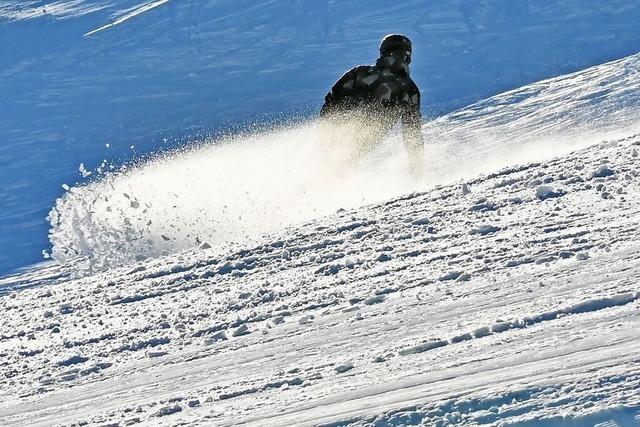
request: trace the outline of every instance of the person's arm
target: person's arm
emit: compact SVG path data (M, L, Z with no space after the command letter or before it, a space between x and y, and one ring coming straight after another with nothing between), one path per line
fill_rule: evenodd
M353 96L357 78L357 71L358 67L355 67L343 75L333 86L330 92L326 95L324 104L321 109L320 114L323 117L339 111L341 108L346 106L351 101Z
M403 136L404 142L409 158L409 165L413 176L417 178L421 177L423 172L424 154L424 144L421 131L422 119L420 109L420 93L415 83L409 92L409 101L405 108L402 118L403 128Z

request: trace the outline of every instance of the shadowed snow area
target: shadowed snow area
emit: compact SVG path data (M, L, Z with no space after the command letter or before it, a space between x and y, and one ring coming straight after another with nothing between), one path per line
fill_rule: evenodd
M195 147L157 157L84 186L73 188L60 199L50 214L52 257L62 263L71 263L77 272L122 265L187 249L254 240L267 232L333 212L340 208L350 208L488 172L511 165L545 160L625 133L640 122L640 55L630 57L573 74L540 82L488 99L424 125L423 134L426 143L425 176L417 181L409 176L401 139L395 131L361 163L344 165L335 154L354 144L353 129L331 127L313 122L198 143Z

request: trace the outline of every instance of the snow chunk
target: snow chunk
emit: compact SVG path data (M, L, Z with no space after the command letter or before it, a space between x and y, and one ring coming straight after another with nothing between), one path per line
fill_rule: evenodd
M454 337L449 341L453 344L461 342L466 341L473 339L473 336L469 333L465 333Z
M314 315L308 315L301 317L298 321L299 324L308 324L312 322L314 318Z
M91 175L92 173L86 169L84 163L80 163L79 167L78 169L81 174L83 178L85 178Z
M61 314L68 314L73 312L73 306L69 303L63 303L58 306L58 309Z
M471 235L477 235L475 234L484 235L496 232L501 230L501 228L496 226L488 225L484 225L472 229L469 233Z
M437 339L438 340L433 340L399 351L399 355L403 356L425 352L434 349L448 345L448 342L443 340Z
M61 361L56 364L59 366L69 366L77 364L83 363L89 360L89 359L90 358L79 355L74 355L69 358Z
M472 212L486 212L493 211L497 210L495 203L485 198L481 198L473 202L475 203L473 203L472 207L471 205L468 210Z
M153 414L153 416L158 417L160 417L170 415L182 411L182 407L178 404L174 404L176 405L169 405L161 407L158 411Z
M575 254L575 256L576 260L580 261L584 261L589 259L589 255L587 253L583 252L579 252Z
M242 300L250 298L252 296L251 292L241 292L240 294L239 292L238 298Z
M243 324L235 330L232 334L233 337L237 337L246 335L250 333L250 331L247 325L245 324Z
M563 250L558 253L559 258L563 259L567 259L571 258L575 255L573 251L567 250Z
M376 295L365 300L364 303L367 305L372 305L380 303L384 301L385 299L385 295L383 294L379 295Z
M382 252L377 258L376 257L377 261L382 262L390 261L391 259L391 255L385 252Z
M483 337L491 334L491 332L490 328L485 326L477 329L473 331L473 336L476 338L481 338Z
M536 196L541 200L545 200L547 199L560 197L566 194L560 190L555 190L552 186L548 185L539 185L536 189Z
M204 343L207 345L210 345L220 341L224 341L229 339L228 338L226 332L227 331L220 331L206 338Z
M602 164L593 172L592 177L597 178L595 177L599 177L601 178L610 176L615 174L615 171L610 168L607 164Z
M512 328L513 326L512 322L508 321L498 321L498 322L492 325L490 329L491 333L497 333L504 332Z
M459 282L468 281L471 279L471 275L467 273L462 273L462 274L458 276L458 278L454 281Z
M339 374L344 373L353 369L355 365L351 362L347 361L338 365L334 368L335 372Z
M523 202L523 201L520 197L514 196L509 198L508 201L513 204L522 204Z
M428 217L422 217L411 222L412 225L416 226L420 225L424 225L429 224L429 220Z
M463 274L461 271L452 271L444 275L439 278L440 281L446 281L455 280Z

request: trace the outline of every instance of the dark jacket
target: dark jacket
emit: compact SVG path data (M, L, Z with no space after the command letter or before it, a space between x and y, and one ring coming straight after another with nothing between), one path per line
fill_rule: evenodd
M361 114L370 115L384 130L388 130L399 121L402 121L404 137L412 140L405 140L408 146L421 143L420 132L421 121L420 104L420 91L409 75L409 70L406 64L397 62L394 57L381 57L374 66L358 66L345 73L333 86L330 92L326 95L324 104L320 113L322 117L332 116L340 114Z

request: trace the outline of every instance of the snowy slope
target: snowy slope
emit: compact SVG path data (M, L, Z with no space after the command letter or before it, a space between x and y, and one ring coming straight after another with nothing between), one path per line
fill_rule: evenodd
M75 266L45 268L2 280L0 348L0 425L94 424L205 425L494 425L555 426L635 425L640 423L640 290L637 279L640 274L640 139L635 98L638 57L631 58L538 84L484 101L424 127L467 126L467 139L433 141L445 154L459 147L460 163L448 180L433 188L346 210L240 242L181 252L74 279L65 275ZM476 163L464 152L469 143L482 152L503 153L495 164ZM559 114L555 94L565 93L572 114ZM478 139L488 129L511 132ZM573 133L566 135L562 124L572 120ZM598 135L589 124L607 124Z
M270 231L346 208L378 202L410 191L447 183L522 162L540 161L637 128L640 115L640 54L571 74L537 83L488 99L424 125L423 133L427 144L424 182L413 182L408 178L402 144L394 134L358 169L349 173L335 172L330 166L324 149L333 151L350 143L349 135L341 129L325 136L324 128L312 122L236 137L223 143L214 141L197 148L161 157L89 185L72 189L59 200L51 213L52 256L60 263L69 263L73 270L108 268L204 245L210 246L251 241Z
M118 166L132 157L190 141L200 141L200 136L248 123L282 119L282 115L314 115L326 90L344 70L358 63L372 63L380 36L393 31L406 32L416 42L413 75L423 90L425 116L432 117L505 90L635 53L640 49L640 4L632 1L571 0L559 2L489 0L405 1L391 6L388 1L272 1L136 0L3 0L0 5L0 145L0 272L40 260L42 250L48 248L46 214L63 191L60 186L81 180L80 163L92 171L105 160Z
M402 421L466 425L525 421L532 425L589 425L610 419L632 420L640 410L640 344L637 339L640 316L639 260L640 136L602 144L553 161L514 168L468 182L469 195L456 184L338 215L267 238L260 246L238 250L189 253L91 277L12 294L2 299L2 353L4 357L0 419L3 424L32 425L149 421L154 424L191 423L281 425L330 423L355 424L376 418L383 425L397 425ZM599 168L604 158L611 169ZM544 181L554 192L544 192Z

